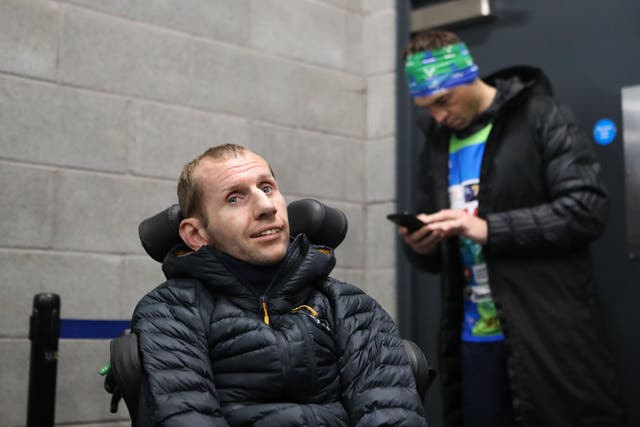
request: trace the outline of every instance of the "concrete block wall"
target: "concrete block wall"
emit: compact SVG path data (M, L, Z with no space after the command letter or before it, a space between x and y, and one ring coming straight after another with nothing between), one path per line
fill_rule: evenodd
M350 223L349 236L338 249L335 276L361 286L395 316L394 228L383 217L395 207L395 0L119 0L0 0L0 253L0 427L25 425L29 358L28 321L34 294L51 291L61 295L63 318L127 319L139 297L163 280L159 265L145 255L137 239L137 223L176 201L175 184L182 165L213 144L232 142L247 146L269 159L288 200L313 197L345 210ZM114 415L108 413L108 400L97 372L108 358L107 341L62 340L59 353L56 417L57 425L124 426L127 414L123 407Z

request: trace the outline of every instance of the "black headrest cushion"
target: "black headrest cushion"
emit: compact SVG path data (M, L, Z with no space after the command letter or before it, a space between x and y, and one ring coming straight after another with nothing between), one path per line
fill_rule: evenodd
M314 199L301 199L288 204L288 212L291 235L295 236L301 233L306 234L309 240L314 244L327 246L335 248L343 241L347 231L348 223L345 214L336 208L332 208ZM174 204L168 208L142 221L138 226L139 236L142 246L150 257L161 263L171 248L182 242L178 231L179 225L183 218L178 204Z
M344 239L346 235L348 224L345 214L341 210L330 207L314 199L302 199L297 201L291 202L288 206L288 213L291 235L296 236L303 232L313 244L327 246L335 249Z

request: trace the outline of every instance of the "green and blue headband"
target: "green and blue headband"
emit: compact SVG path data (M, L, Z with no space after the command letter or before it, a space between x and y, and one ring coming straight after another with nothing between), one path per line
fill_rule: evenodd
M429 96L456 86L472 83L478 76L478 67L474 62L465 44L461 42L438 49L422 51L408 56L405 63L405 71L409 86L409 92L413 98Z

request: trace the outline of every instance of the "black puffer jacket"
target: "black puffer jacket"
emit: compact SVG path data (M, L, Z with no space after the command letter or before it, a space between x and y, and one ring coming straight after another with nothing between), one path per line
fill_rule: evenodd
M470 126L469 134L493 120L493 127L486 144L480 175L479 215L488 222L488 243L483 249L488 270L491 290L505 334L509 353L509 374L517 425L530 427L621 426L620 400L592 281L592 267L588 245L604 230L607 208L607 196L599 177L599 166L586 138L569 115L559 107L552 98L550 84L540 70L529 67L514 67L499 72L483 80L498 88L497 104ZM410 258L418 267L441 273L443 297L440 342L440 371L442 381L445 419L449 427L461 426L459 353L461 337L463 273L456 238L442 242L436 255L421 256L407 249ZM425 144L418 165L422 172L419 211L430 213L449 207L448 188L448 151L450 131L430 120L422 124L425 134Z
M142 298L134 313L133 330L138 335L145 376L140 403L140 426L204 426L426 426L422 406L400 337L392 320L374 300L355 287L328 277L336 261L329 249L311 246L301 234L291 245L282 267L272 281L262 298L232 275L219 260L219 254L209 246L184 256L169 255L162 266L169 280ZM262 307L262 302L266 303L267 314Z

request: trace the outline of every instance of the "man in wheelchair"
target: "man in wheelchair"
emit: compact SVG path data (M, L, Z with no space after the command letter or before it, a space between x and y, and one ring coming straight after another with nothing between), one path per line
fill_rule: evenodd
M132 331L137 335L143 371L137 419L140 426L426 426L422 405L403 344L393 321L380 305L358 288L328 276L336 263L331 247L311 245L305 235L290 236L287 207L268 163L260 156L240 146L230 144L213 147L185 166L178 185L178 197L183 218L178 229L184 244L172 248L161 265L168 280L147 294L138 304L132 318Z

